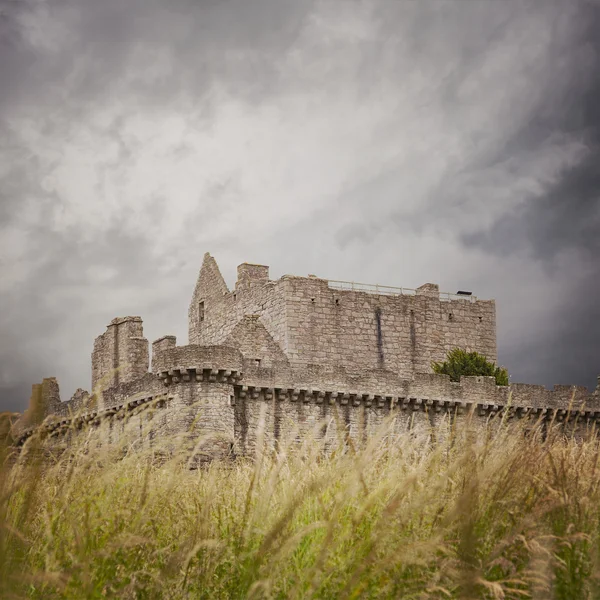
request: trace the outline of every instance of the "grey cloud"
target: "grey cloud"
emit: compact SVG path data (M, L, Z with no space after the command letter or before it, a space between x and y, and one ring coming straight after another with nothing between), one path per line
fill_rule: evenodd
M547 263L568 249L580 253L587 266L598 255L599 125L599 46L593 32L599 30L598 4L549 2L395 2L205 1L88 0L47 2L0 2L0 159L0 232L20 231L28 243L22 265L0 265L3 270L25 269L24 280L3 295L0 319L0 409L23 409L33 381L58 374L64 398L78 386L88 387L89 355L94 338L115 314L142 314L149 339L171 332L185 338L187 302L204 250L210 250L232 274L235 261L266 259L284 272L314 272L323 259L326 276L372 276L371 264L397 265L393 256L377 254L382 247L392 254L403 236L414 240L434 230L451 231L466 253L485 252L489 258L489 273L461 273L460 266L443 265L468 284L491 290L497 262L511 256ZM299 222L274 223L264 238L249 230L234 238L211 239L214 224L231 217L245 201L239 171L213 177L195 212L187 214L172 245L190 248L173 256L157 253L154 238L161 235L161 222L179 210L166 189L151 191L145 201L151 231L139 232L131 207L110 215L108 230L85 232L75 226L59 229L51 221L65 199L44 189L43 179L56 165L47 164L21 141L15 115L35 116L44 140L58 148L67 145L77 129L93 128L87 117L99 107L110 106L109 124L92 133L93 144L117 143L116 157L95 164L99 185L89 193L102 198L105 178L128 173L143 148L123 133L128 120L157 108L194 116L194 125L210 131L222 88L250 107L300 94L311 86L319 93L355 95L357 109L386 94L398 94L396 127L380 126L380 142L402 141L402 102L409 102L415 115L460 124L479 106L465 102L463 86L472 74L485 75L489 61L510 50L511 34L526 19L538 18L554 39L543 62L532 61L524 121L511 118L511 107L474 134L473 145L482 150L455 159L417 207L411 206L405 176L418 171L422 157L378 165L357 185L341 190L339 197ZM548 383L591 383L600 357L596 283L561 274L561 285L574 285L577 301L562 307L542 333L524 328L522 338L499 333L501 357L518 379ZM513 212L500 214L491 227L481 226L486 197L476 206L472 196L504 183L493 180L496 166L511 163L516 178L554 133L581 138L590 150L586 159L565 170L554 184L536 196L530 196ZM351 11L359 25L372 24L368 34L336 46L325 28L320 38L304 38L315 14L333 28ZM182 138L164 149L165 156L189 157L193 147ZM509 306L514 279L498 297L498 307ZM512 81L495 82L493 93L508 94ZM290 69L290 50L299 50L299 64ZM504 315L518 318L518 308L502 309ZM323 78L313 80L315 69L322 69ZM442 260L446 247L441 240L438 247ZM42 25L33 36L31 21ZM575 28L565 34L564 21Z
M522 366L521 377L529 381L548 384L557 377L562 377L561 383L580 382L592 388L595 384L595 372L599 372L600 340L600 315L597 299L600 293L600 100L600 42L597 35L600 25L600 5L589 4L582 13L580 35L571 58L566 65L572 72L565 78L562 93L554 102L543 105L531 123L502 149L501 155L506 156L540 144L550 135L557 131L576 136L586 145L585 158L558 174L555 183L541 194L527 198L515 211L501 216L490 228L462 235L466 248L478 248L492 256L516 255L527 261L532 259L540 262L543 268L555 278L556 291L568 290L565 301L551 316L547 327L534 339L524 333L522 339L504 340L505 356L510 356L513 362ZM578 272L565 272L558 267L559 258L566 252L575 253L581 266L579 270L587 275L583 280Z
M591 150L587 159L563 173L558 183L544 195L530 199L510 214L504 215L487 230L462 235L466 246L477 246L492 254L506 254L518 252L529 252L536 259L542 261L552 261L558 253L566 249L573 249L600 260L600 171L597 167L600 163L600 150Z
M126 4L117 0L93 1L61 0L52 4L45 2L4 2L0 10L0 37L4 58L0 63L0 76L5 83L0 102L13 104L22 103L36 107L67 101L75 112L85 110L87 104L98 104L108 97L133 94L144 105L164 102L181 96L200 104L216 78L237 94L262 94L268 86L277 83L276 58L293 41L313 2L297 1L222 2L179 0L166 4L153 0L135 0ZM63 28L48 48L37 47L27 26L28 19L43 17L42 25L59 24ZM165 59L165 70L155 79L147 72L155 67L157 58Z
M514 366L512 372L516 375L513 380L550 386L554 384L574 384L585 385L592 391L597 383L596 374L600 372L598 365L598 357L600 353L600 306L598 302L598 283L593 277L581 284L568 289L568 302L561 306L558 312L550 316L547 327L533 335L531 331L524 328L520 335L508 338L500 332L499 339L501 351L499 357L500 361ZM557 281L557 287L562 288L569 285L564 274L562 279Z
M486 279L493 278L496 258L518 257L527 264L538 260L543 271L554 277L557 291L571 290L564 303L556 309L542 331L535 331L524 322L522 338L506 338L499 321L500 356L519 380L546 384L575 382L594 387L600 352L600 324L596 300L600 292L600 82L599 5L584 2L567 7L555 3L556 15L552 22L553 38L545 64L538 67L550 69L551 76L533 70L531 77L540 82L537 97L527 99L531 104L528 120L515 130L514 123L508 124L507 131L513 133L503 139L503 123L489 122L489 131L494 132L497 143L488 145L459 170L448 172L415 209L407 211L402 205L403 187L402 174L391 169L353 191L359 203L363 197L382 199L397 197L399 209L378 215L376 220L367 212L363 221L344 225L337 234L346 244L368 239L377 228L387 234L413 235L433 231L454 234L467 252L478 250L489 254L489 274L474 274L473 287L486 287ZM585 156L555 175L553 184L545 185L542 193L524 195L517 207L505 209L490 227L475 228L467 213L483 213L493 200L484 194L494 186L494 171L499 166L516 178L526 176L531 163L523 159L545 150L543 145L558 135L571 137L586 146ZM448 119L461 106L456 92L471 69L484 66L489 48L502 41L508 28L518 23L519 14L510 15L508 10L500 15L488 46L466 31L463 52L447 54L453 68L440 80L434 98L448 103ZM511 305L511 287L517 285L517 273L512 281L506 281L497 298L500 317L523 321L522 307ZM555 261L567 251L579 256L580 268L571 263L570 272L563 271ZM576 22L572 35L564 36L562 9L577 12L570 17ZM435 19L417 28L425 45L431 38L423 32L436 26ZM445 45L454 26L444 23ZM552 3L534 5L545 11ZM479 30L487 37L490 29ZM582 282L581 273L590 273Z
M34 250L43 257L24 283L11 292L3 293L3 310L0 319L0 363L2 367L0 387L1 409L23 409L32 384L46 377L58 375L66 398L78 386L89 388L89 360L93 339L102 332L108 320L107 314L137 314L144 310L157 314L168 312L163 305L158 310L156 304L165 301L164 289L170 287L172 276L160 273L160 264L151 259L151 240L138 236L131 236L121 229L114 229L90 243L81 241L73 231L70 235L59 235L40 229L32 237L41 241ZM112 270L107 277L98 278L96 268Z
M586 147L585 158L558 174L556 183L542 194L529 198L512 214L503 215L490 229L466 234L463 239L467 245L479 246L493 253L508 253L528 248L537 260L551 261L557 253L566 248L575 248L583 253L600 259L600 167L600 42L597 33L600 28L600 5L589 4L581 16L583 21L575 53L562 65L570 70L561 82L560 94L540 106L537 113L525 129L509 140L494 159L504 160L514 154L539 146L555 132L577 136Z

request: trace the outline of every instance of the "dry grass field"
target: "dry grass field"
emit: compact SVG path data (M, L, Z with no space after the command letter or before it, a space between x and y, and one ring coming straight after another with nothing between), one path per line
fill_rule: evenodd
M495 598L573 599L600 598L600 537L599 442L593 437L577 443L557 430L524 432L519 425L501 424L486 436L474 437L468 427L452 432L443 442L409 434L392 442L385 427L365 448L355 448L343 441L325 458L318 441L307 441L302 448L284 448L190 470L184 450L159 464L148 451L110 448L90 451L84 437L57 460L8 460L9 449L4 447L0 486L0 598L55 598L226 599L249 598ZM36 446L35 436L26 443Z

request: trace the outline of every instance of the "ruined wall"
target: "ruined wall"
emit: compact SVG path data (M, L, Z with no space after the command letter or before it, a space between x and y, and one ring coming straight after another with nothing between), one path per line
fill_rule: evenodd
M188 313L189 343L207 345L212 342L206 340L215 336L215 332L207 330L214 321L220 320L220 308L224 296L228 295L229 291L216 262L209 253L205 253L199 275L192 296Z
M122 382L132 381L141 377L149 370L149 349L148 340L143 337L143 327L141 318L128 316L114 319L108 324L106 332L96 338L92 355L92 389L96 390L98 383L103 388L111 387Z
M33 384L28 407L23 416L20 427L25 427L34 426L42 422L48 414L53 414L60 410L61 404L59 386L56 378L44 378L41 384Z

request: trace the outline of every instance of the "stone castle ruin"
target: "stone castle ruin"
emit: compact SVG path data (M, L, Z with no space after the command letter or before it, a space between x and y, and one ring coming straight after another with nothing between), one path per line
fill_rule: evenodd
M129 426L143 445L192 429L212 435L212 452L248 453L256 443L259 427L264 429L264 439L273 445L300 439L312 432L326 440L339 439L339 433L354 441L364 440L389 416L398 435L455 421L469 414L483 425L500 412L510 418L560 422L580 428L594 426L600 419L599 389L592 393L582 386L555 386L552 391L538 385L516 384L496 386L494 377L464 377L458 384L432 372L431 361L443 361L448 351L456 347L481 353L494 363L497 359L495 301L478 299L466 292L441 294L436 284L425 284L415 290L333 281L310 275L306 277L286 275L270 281L268 266L243 263L238 268L235 289L229 290L213 257L206 252L189 307L189 344L179 346L175 337L167 334L152 343L151 354L140 316L115 318L95 341L92 356L92 394L79 389L69 401L61 402L57 381L52 377L33 387L30 407L16 425L20 444L39 427L55 438L71 434L75 424L89 423L105 431L108 442L120 440ZM136 410L135 427L125 417Z

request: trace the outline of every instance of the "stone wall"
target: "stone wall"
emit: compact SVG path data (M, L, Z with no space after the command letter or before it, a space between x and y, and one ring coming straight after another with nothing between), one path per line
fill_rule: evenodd
M190 376L190 371L198 371L194 376L201 377L204 370L222 372L241 374L243 359L241 352L237 349L224 346L211 346L189 345L171 348L158 353L153 360L154 369L156 374L163 379L168 378L184 378Z
M46 382L46 396L42 395L43 386L36 386L40 402L51 411L43 426L52 436L71 435L77 430L71 423L98 423L99 445L126 441L135 445L177 448L184 435L187 449L204 456L226 456L232 450L238 454L252 453L261 438L270 448L294 445L307 440L322 440L326 451L341 443L364 444L375 435L381 425L387 421L393 436L422 436L439 439L447 435L450 427L466 423L466 415L473 411L473 425L483 430L490 421L504 415L511 419L562 423L566 431L583 435L600 421L600 397L578 386L555 386L552 391L536 385L515 384L499 388L492 377L464 377L460 383L451 382L446 375L422 374L408 381L389 371L378 370L350 373L343 368L311 365L299 368L291 365L268 369L245 360L235 348L191 346L163 350L156 358L157 374L148 373L134 381L120 383L104 391L100 402L84 405L85 391L63 404L55 411L58 389L54 379ZM29 430L22 428L22 439L26 440ZM139 413L146 406L149 412Z
M166 335L159 338L152 343L152 359L151 368L153 372L156 372L155 364L156 358L160 352L176 347L176 337L171 335Z
M114 319L108 324L106 332L96 338L92 355L92 389L95 390L98 385L103 388L109 387L140 378L149 369L149 347L148 340L143 337L143 327L141 318L128 316Z
M429 285L416 295L378 295L361 291L350 291L331 289L326 280L287 276L286 303L287 346L286 353L293 364L314 363L345 366L349 370L388 369L408 379L418 372L426 373L431 371L431 362L443 360L448 350L457 347L479 352L496 362L495 305L493 301L441 300L436 286Z

